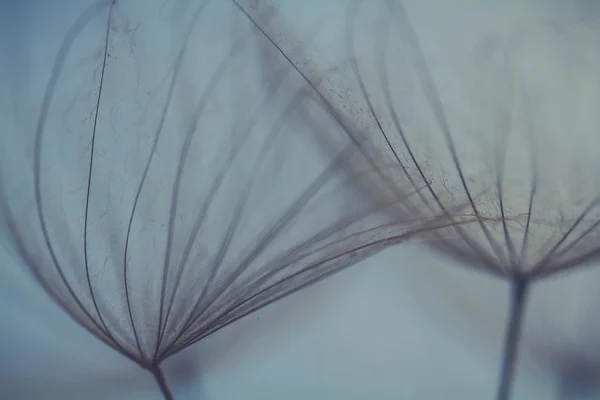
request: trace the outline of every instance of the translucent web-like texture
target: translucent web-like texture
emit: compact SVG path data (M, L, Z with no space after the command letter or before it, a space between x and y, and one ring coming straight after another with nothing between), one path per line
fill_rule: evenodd
M391 179L389 186L409 180L420 193L402 205L417 214L436 214L455 207L462 207L459 218L477 218L480 222L448 228L443 242L437 241L435 246L492 273L503 275L522 274L540 277L581 264L594 258L599 251L598 238L600 187L596 172L599 152L597 133L600 117L595 110L600 102L598 93L600 56L596 46L597 26L564 10L561 18L538 7L525 15L521 6L505 5L472 7L472 13L462 13L449 7L438 15L426 7L416 7L410 19L402 1L372 1L330 2L332 21L316 46L281 40L281 47L338 110L366 128L350 132ZM286 27L270 25L263 21L274 37Z
M98 1L80 13L74 24L55 34L65 38L57 47L48 33L48 54L28 54L29 75L22 78L41 91L26 99L17 97L14 115L5 117L11 133L2 136L0 170L2 225L9 242L47 292L76 321L108 345L153 373L166 398L172 398L159 365L163 360L250 313L334 273L383 248L399 242L413 234L434 227L430 222L406 215L391 220L384 201L375 201L356 190L356 179L381 179L364 152L343 133L351 126L332 113L265 38L228 2L181 2L170 17L162 6L149 3L140 9L132 2ZM364 166L349 175L344 167L350 159ZM313 142L327 137L328 151L323 154ZM229 18L232 24L224 27L210 22Z
M594 262L600 254L600 182L598 178L599 155L600 55L597 44L598 26L574 11L575 5L547 7L516 2L489 3L461 2L461 6L429 2L411 2L412 9L399 0L329 2L331 23L319 46L299 45L281 49L332 105L365 129L348 132L388 179L362 183L364 192L375 197L396 192L397 182L410 182L417 195L397 202L396 212L422 218L441 213L456 221L473 220L477 223L457 224L429 233L429 247L460 260L467 266L496 275L510 282L510 306L497 399L509 399L530 285L542 278ZM263 23L274 37L287 28Z
M418 202L408 201L405 206L417 212L446 212L446 208L458 202L469 204L465 216L477 219L478 224L452 226L434 246L474 267L509 279L511 289L510 304L496 398L502 400L511 399L524 318L531 284L542 278L592 262L600 255L600 187L597 173L600 118L596 110L600 103L599 84L600 53L596 48L597 30L575 20L563 24L547 21L518 21L509 29L493 18L459 17L451 24L455 32L442 25L429 35L418 35L402 1L387 1L377 15L376 44L366 51L354 34L359 6L349 10L346 41L362 96L384 140L384 152L397 161L401 174L416 185L428 181L428 190L420 191ZM568 376L566 387L572 383L573 390L581 385Z
M600 64L600 52L591 51L595 31L579 24L558 28L544 21L508 29L501 26L484 29L486 35L449 35L439 42L417 36L401 2L390 1L376 14L381 28L376 33L375 45L367 50L362 37L353 36L357 13L349 17L348 48L354 57L353 68L369 106L380 125L388 151L401 167L406 176L417 185L425 181L430 182L429 191L423 191L415 208L441 210L456 202L469 203L467 215L479 219L479 224L454 227L454 240L444 239L443 247L463 259L497 273L542 276L583 263L595 257L600 249L598 238L600 189L596 172L598 152L597 131L600 121L595 109L599 103L597 69ZM465 18L463 29L476 29L486 21ZM437 37L451 27L442 26L430 36Z

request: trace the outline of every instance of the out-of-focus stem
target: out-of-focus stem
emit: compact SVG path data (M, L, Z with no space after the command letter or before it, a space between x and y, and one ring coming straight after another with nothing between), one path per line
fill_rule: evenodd
M156 381L165 400L175 400L168 386L163 372L159 366L155 366L150 369L150 371L154 377Z
M506 330L503 355L502 367L496 400L510 400L514 381L514 376L517 364L518 348L521 337L522 325L530 282L528 278L515 277L511 283L511 301L509 318Z

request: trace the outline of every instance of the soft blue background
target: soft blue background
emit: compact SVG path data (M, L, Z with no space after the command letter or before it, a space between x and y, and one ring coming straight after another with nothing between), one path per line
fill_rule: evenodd
M498 371L502 338L508 303L508 286L412 244L385 251L326 282L317 285L249 317L221 331L169 361L165 369L177 399L321 399L325 400L400 399L493 399ZM151 377L73 324L25 275L4 251L0 259L0 399L160 399ZM548 355L557 350L593 357L596 343L600 344L597 286L600 271L585 270L535 286L527 316L515 399L551 399L554 393L556 360ZM42 85L44 80L19 67L20 52L46 52L51 61L66 29L85 6L84 1L16 1L0 0L0 62L2 66L1 88L24 89L27 75L31 86ZM329 20L325 32L344 20L329 15L342 15L344 1L284 1L278 2L290 22L290 41L313 21ZM519 7L520 14L541 13L592 18L599 13L593 2L571 2L568 7L557 2L538 0L521 6L515 0L505 7ZM423 1L421 12L431 12L432 20L477 8L485 15L487 2L460 1L451 7L445 1ZM222 40L227 40L225 18L236 10L223 2L214 24L224 24ZM0 93L0 116L12 112L12 98ZM19 135L19 126L6 125L0 129L2 135ZM173 8L175 1L164 1L165 10ZM32 71L44 71L44 65L34 65ZM597 399L598 393L580 399ZM248 3L264 6L260 0Z

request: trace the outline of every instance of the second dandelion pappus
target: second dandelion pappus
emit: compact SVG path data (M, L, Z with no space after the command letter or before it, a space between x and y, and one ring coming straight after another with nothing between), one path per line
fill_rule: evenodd
M361 180L366 195L394 194L397 180L411 182L417 195L398 203L397 213L425 217L442 213L454 221L477 221L469 224L458 224L430 233L430 247L463 262L467 266L505 280L510 284L510 305L497 398L510 399L526 303L531 285L540 280L593 263L600 255L600 183L597 172L600 117L596 110L600 102L598 93L600 54L596 49L598 29L569 14L549 11L545 16L525 4L469 5L469 12L460 12L460 7L391 0L376 2L357 1L337 3L345 21L336 41L328 37L319 51L312 48L285 50L294 64L298 55L309 59L326 71L336 58L345 67L336 72L337 77L322 82L309 71L299 70L340 113L365 125L367 129L347 131L387 178L377 182ZM327 92L351 87L355 91L345 99L325 96Z

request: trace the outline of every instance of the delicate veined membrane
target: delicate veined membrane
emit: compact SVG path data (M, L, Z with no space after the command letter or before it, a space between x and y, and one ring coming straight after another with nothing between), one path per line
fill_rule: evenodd
M418 202L409 201L405 206L417 213L444 210L457 205L465 205L458 218L475 218L479 224L458 225L447 230L454 239L442 238L433 246L468 262L472 266L507 278L512 288L496 399L510 399L516 371L518 352L529 289L537 279L593 261L600 252L598 236L600 188L597 177L600 121L596 110L600 103L598 70L600 57L595 41L599 32L578 20L534 18L523 21L506 18L510 11L499 7L497 17L491 9L485 15L457 15L439 24L429 22L428 29L419 29L419 14L410 19L402 2L389 1L379 12L377 18L382 24L372 30L374 39L367 33L361 36L354 31L357 13L349 13L349 26L346 38L355 76L371 115L384 138L381 155L397 162L401 176L429 187L419 195ZM502 27L502 16L512 24Z
M162 2L143 4L101 0L75 11L53 32L40 23L42 52L29 47L22 58L33 70L9 70L32 87L32 95L17 98L16 111L35 110L5 116L15 127L15 134L2 136L0 167L0 222L8 243L51 297L83 327L124 356L153 373L166 399L172 398L160 366L164 360L244 316L340 270L426 226L415 220L397 224L379 213L383 205L364 198L342 166L345 159L358 151L342 134L324 158L314 138L332 129L339 132L339 124L312 97L309 87L229 2L200 1L170 16Z
M421 191L420 203L413 197L411 204L421 210L438 210L456 204L466 205L460 214L467 218L477 217L481 223L459 227L451 246L464 257L499 271L516 270L524 273L559 268L583 261L600 249L597 226L600 222L600 178L597 173L600 161L600 116L596 109L600 103L600 53L595 45L597 29L576 21L561 22L542 18L513 26L502 26L506 19L493 19L486 25L468 16L414 30L399 7L391 5L389 14L383 13L387 6L362 2L347 39L357 61L355 66L388 141L376 141L389 159L400 161L409 177L418 185L429 183L431 189ZM370 25L369 16L382 22L377 28Z
M431 246L466 262L470 266L496 274L511 283L510 306L497 396L498 400L510 399L528 290L538 279L594 261L600 252L597 228L600 224L598 175L600 142L598 118L600 54L597 44L598 26L593 13L587 14L582 3L544 7L520 2L465 2L457 3L378 1L328 2L333 10L328 16L327 33L316 46L299 44L291 50L281 46L298 69L340 113L353 119L363 128L351 133L387 177L387 184L365 183L364 192L375 197L393 195L397 183L409 178L419 195L398 203L398 212L422 216L442 212L457 221L478 221L446 228L442 237L433 231ZM285 28L265 18L261 21L275 42L295 31L302 38L304 29L290 17Z
M397 1L353 2L328 2L318 42L314 43L291 39L294 31L302 37L311 31L288 18L286 23L256 13L262 25L333 106L365 129L352 133L366 145L386 172L402 183L409 175L418 189L430 184L430 190L420 190L421 197L411 197L410 204L421 212L438 214L442 208L457 210L460 220L480 219L480 223L462 226L460 235L455 228L446 229L444 246L452 245L454 253L500 273L536 271L541 274L585 261L596 254L600 215L596 201L600 191L597 173L600 140L596 132L600 122L596 107L600 104L598 68L600 57L596 44L599 30L584 10L566 6L544 7L513 2L498 4L462 2L469 12L440 3L406 2L406 14ZM291 5L281 5L282 14L293 11ZM396 116L407 143L404 142L395 123Z

